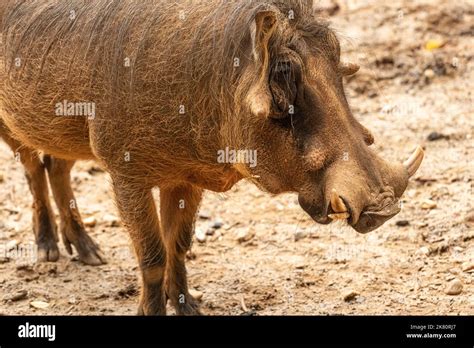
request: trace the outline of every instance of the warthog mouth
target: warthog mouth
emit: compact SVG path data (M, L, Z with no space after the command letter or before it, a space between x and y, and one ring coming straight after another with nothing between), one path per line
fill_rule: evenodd
M331 194L331 199L328 203L323 212L309 215L317 222L324 225L329 224L334 221L343 221L360 233L367 233L374 230L380 226L395 215L401 210L397 199L389 200L385 200L384 204L381 208L373 206L364 210L357 216L357 215L351 206L348 200L343 197L338 195L334 189Z
M337 194L336 190L333 189L331 193L331 200L326 204L322 213L321 214L313 215L310 214L313 219L317 222L325 225L337 220L341 221L345 221L349 224L351 224L352 209L350 205L346 199L342 197Z
M374 230L391 218L400 212L401 209L397 200L391 204L378 211L366 211L362 212L357 223L352 226L356 231L362 233L366 233Z
M368 207L362 211L356 221L350 204L345 198L337 194L336 190L333 189L330 197L330 201L327 208L327 215L328 223L337 220L341 220L345 221L358 232L365 233L372 231L394 216L399 213L401 209L398 200L393 196L393 192L386 192L380 195L384 198L381 203Z
M350 224L352 217L352 210L350 205L345 198L338 195L336 190L334 188L331 192L330 201L327 208L327 212L328 212L327 216L331 221L336 220L346 220Z
M367 187L360 190L352 184L342 181L342 184L338 184L336 180L329 184L328 191L306 196L301 193L298 198L300 205L317 223L324 224L328 224L336 220L343 221L355 229L358 233L366 233L374 230L391 218L400 212L401 208L399 204L399 200L406 187L408 180L418 169L423 159L424 154L422 148L418 146L409 159L397 168L400 173L387 175L396 185L386 184L378 189L372 186L371 193L367 192ZM397 187L397 185L397 175L400 182Z

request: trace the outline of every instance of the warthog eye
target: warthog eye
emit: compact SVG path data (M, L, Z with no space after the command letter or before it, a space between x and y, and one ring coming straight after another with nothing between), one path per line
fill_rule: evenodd
M273 118L282 119L291 116L295 110L295 104L297 89L296 65L289 61L277 61L271 70L269 83L273 101L271 116Z

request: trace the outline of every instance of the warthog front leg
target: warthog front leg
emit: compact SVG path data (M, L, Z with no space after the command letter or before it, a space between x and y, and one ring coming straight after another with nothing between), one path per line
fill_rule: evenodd
M198 206L202 198L202 190L191 185L185 185L172 188L165 188L160 190L160 206L161 218L167 253L166 276L166 282L167 294L178 315L199 315L198 305L195 299L189 294L188 289L185 262L185 256L191 245L194 229L194 222Z
M24 167L25 173L29 187L33 197L33 226L38 252L38 261L42 262L47 261L57 261L59 257L59 252L57 244L57 228L52 210L50 205L48 187L44 168L36 152L24 146L12 138L0 124L0 136L8 144L15 154L15 158L20 159Z
M128 229L138 258L140 268L142 273L143 283L140 303L138 311L139 315L166 315L166 296L164 286L164 280L166 261L166 252L160 232L160 224L151 188L143 184L112 176L115 196L117 205L123 222Z
M70 172L75 162L63 160L47 156L45 156L44 161L49 174L49 178L54 198L60 214L60 230L64 244L69 254L73 254L71 244L74 246L78 253L80 260L86 264L91 265L100 265L106 262L98 246L87 233L84 227L71 186L70 176Z

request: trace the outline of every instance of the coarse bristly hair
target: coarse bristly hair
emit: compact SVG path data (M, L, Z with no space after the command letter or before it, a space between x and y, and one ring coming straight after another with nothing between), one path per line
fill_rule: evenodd
M275 53L280 47L297 36L311 36L326 25L316 21L313 11L313 2L309 0L188 1L136 0L121 1L101 0L46 0L39 3L33 0L14 1L7 11L2 10L3 56L11 79L26 75L35 93L26 90L21 92L23 102L35 103L37 112L50 112L52 101L59 99L95 100L102 111L96 122L111 115L140 115L140 119L159 118L161 129L178 138L191 137L196 159L203 161L215 160L215 148L230 146L237 148L244 146L251 135L252 123L242 112L242 99L255 77L243 75L243 69L252 62L250 28L257 13L264 10L273 10L280 16L278 31L273 36L270 50ZM22 69L12 69L15 57L22 57ZM186 116L179 119L176 111L182 104L186 109ZM235 58L239 58L240 64L234 67ZM142 132L142 136L152 136L152 133ZM209 141L216 141L215 146L209 146ZM179 153L174 153L175 159L179 161ZM129 66L124 65L124 59L129 60ZM41 90L43 98L37 98ZM291 12L292 20L287 19Z

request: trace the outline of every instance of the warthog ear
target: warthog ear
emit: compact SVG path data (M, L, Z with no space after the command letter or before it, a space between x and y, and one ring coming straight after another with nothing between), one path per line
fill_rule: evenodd
M257 13L250 29L252 45L252 52L257 70L257 80L250 90L247 97L247 101L250 109L253 114L259 117L269 117L272 99L268 84L268 80L270 61L269 42L272 35L275 30L277 21L277 16L275 12L270 10L265 10Z
M269 53L268 46L271 36L275 30L276 26L277 17L275 12L270 10L265 10L257 13L251 28L251 35L253 48L253 52L255 60L259 62L268 67L269 59Z

